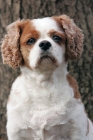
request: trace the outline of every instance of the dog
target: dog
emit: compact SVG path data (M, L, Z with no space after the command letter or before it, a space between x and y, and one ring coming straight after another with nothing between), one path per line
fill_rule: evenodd
M21 74L13 83L7 105L7 134L9 140L93 140L93 126L92 122L88 118L83 105L81 98L76 80L68 74L67 69L68 59L74 60L79 58L82 53L84 36L81 29L77 26L71 18L66 15L61 15L59 16L47 17L39 19L18 20L11 24L7 26L7 33L4 38L1 46L3 62L13 68L20 67Z

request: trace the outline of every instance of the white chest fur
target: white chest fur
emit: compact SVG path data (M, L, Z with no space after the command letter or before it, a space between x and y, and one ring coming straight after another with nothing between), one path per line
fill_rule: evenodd
M59 139L63 138L63 140L67 139L69 140L69 137L67 132L72 128L71 124L70 124L73 117L73 113L77 112L80 107L77 102L75 98L73 98L74 96L73 90L69 85L66 79L66 70L64 76L60 76L60 72L55 71L57 72L56 73L57 78L55 78L55 74L49 77L49 73L45 76L42 74L37 77L36 78L36 73L34 73L32 79L31 76L33 75L28 74L29 76L23 77L25 76L23 75L17 79L13 85L10 97L10 101L7 106L8 110L8 116L9 120L8 123L10 124L12 120L12 128L17 130L16 131L20 137L28 138L26 139L29 140L32 138L36 140L37 137L38 139L39 140L61 140ZM78 113L76 113L76 116L78 116ZM73 121L74 123L75 115L74 117ZM81 110L82 112L83 107L83 105ZM17 120L19 121L15 121L15 119Z

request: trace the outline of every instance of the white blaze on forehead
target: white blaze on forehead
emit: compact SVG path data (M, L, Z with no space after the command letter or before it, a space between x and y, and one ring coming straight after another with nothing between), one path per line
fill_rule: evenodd
M60 28L55 20L49 17L45 17L47 18L35 19L33 19L32 22L36 30L40 32L41 36L45 35L47 33L51 30L59 31L60 32L61 31L62 33L62 29Z

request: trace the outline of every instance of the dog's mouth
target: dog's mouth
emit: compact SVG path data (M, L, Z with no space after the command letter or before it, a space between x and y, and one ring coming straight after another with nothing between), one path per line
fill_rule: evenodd
M45 56L41 56L40 61L41 64L44 60L44 62L49 62L56 63L56 59L52 56L48 55L43 55Z
M50 54L41 54L41 55L38 60L37 63L36 67L34 68L39 68L37 67L44 69L52 69L56 67L58 67L57 61L55 57Z
M52 56L44 55L46 56L42 56L40 59L40 61L45 60L43 59L47 59L53 61L54 61L54 58Z
M41 55L41 56L38 61L37 64L36 68L37 67L41 65L42 67L42 65L45 66L51 66L49 65L53 66L51 65L56 65L57 61L52 55L50 55L44 54L46 55Z

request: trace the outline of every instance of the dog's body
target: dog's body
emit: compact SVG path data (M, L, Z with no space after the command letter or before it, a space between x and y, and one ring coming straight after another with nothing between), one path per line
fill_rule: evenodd
M20 139L29 140L33 140L31 139L40 140L92 140L93 137L91 133L92 129L91 125L84 110L84 107L82 103L80 98L76 99L74 96L73 88L70 87L66 75L67 74L66 69L61 67L54 71L55 72L50 75L50 73L49 73L45 75L45 73L36 73L31 72L27 69L22 69L23 75L19 76L13 85L11 93L8 104L8 125L7 123L8 134L9 140L22 140ZM13 136L12 138L12 134L13 132ZM65 67L66 68L66 65L64 65Z
M13 84L7 106L7 118L8 116L7 128L8 136L9 140L93 140L93 126L91 122L88 118L81 100L81 97L79 93L77 84L74 78L67 74L67 64L68 58L73 59L79 58L82 51L83 36L82 32L73 22L70 18L64 15L63 16L57 17L38 19L24 21L18 21L12 24L8 28L8 33L5 38L2 45L3 58L4 62L8 64L13 67L17 67L20 66L22 74L19 76ZM18 40L20 36L20 41ZM18 45L20 47L20 51L19 49ZM6 53L6 49L8 50Z

